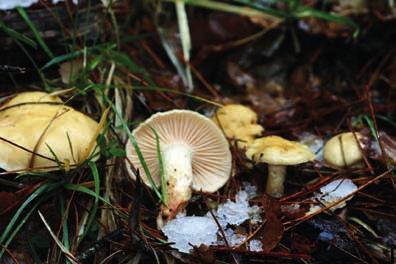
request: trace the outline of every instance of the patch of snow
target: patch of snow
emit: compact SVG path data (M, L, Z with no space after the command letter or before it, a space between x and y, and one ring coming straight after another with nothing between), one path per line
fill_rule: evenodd
M249 211L248 213L249 206L248 199L248 195L246 191L239 191L236 196L236 201L234 202L228 199L227 202L219 206L216 212L214 213L218 220L220 224L224 227L228 224L233 225L238 225L249 219Z
M254 184L253 186L250 182L245 182L247 181L243 182L242 183L242 190L243 190L247 193L248 197L248 199L251 199L257 196L257 188Z
M39 0L3 0L1 1L0 2L0 10L8 10L13 9L19 6L22 7L28 7L34 4L39 2ZM56 4L60 2L62 2L65 0L53 0L53 4ZM72 1L74 4L78 4L78 0L74 0Z
M255 225L262 222L261 213L262 215L262 208L256 205L255 205L248 207L248 213L250 220L253 225Z
M176 243L172 247L177 249L181 252L188 253L192 248L191 244L197 246L202 244L209 245L213 244L217 239L217 235L218 227L213 218L205 216L204 217L196 216L182 216L174 219L167 224L162 228L163 233L168 237L168 242Z
M254 252L258 252L262 251L262 247L263 245L261 241L259 240L253 239L249 241L249 247L250 251Z
M227 241L229 246L232 247L237 246L243 243L247 238L247 236L242 234L235 233L233 229L232 228L228 228L224 230L225 237ZM225 245L225 242L222 237L221 240L216 244L221 245Z
M281 211L289 214L293 214L298 212L302 209L301 208L300 204L296 203L293 204L286 205L282 205L281 207Z
M201 217L197 216L178 216L174 219L168 222L162 229L163 233L168 237L168 242L176 243L172 247L177 249L181 252L188 253L192 248L189 244L198 246L202 244L211 245L217 241L217 237L221 237L217 224L209 212L205 216ZM224 204L218 206L217 210L214 210L213 213L225 233L226 239L230 246L235 246L242 243L247 239L246 235L235 233L229 225L236 226L250 219L252 224L256 224L262 222L261 215L262 210L258 205L249 206L249 197L256 197L255 187L248 184L244 184L242 189L236 195L235 202L228 199ZM215 244L224 245L224 241L221 239Z
M262 221L261 216L261 208L257 206L249 206L249 199L256 196L256 187L248 183L244 182L242 190L237 193L235 198L235 202L228 199L226 203L220 205L214 213L214 214L223 228L227 227L227 224L234 225L238 225L249 219L251 220L253 224L259 223Z
M340 179L331 182L328 184L320 188L320 193L315 193L314 198L320 201L324 206L328 206L335 203L340 200L346 197L357 190L358 187L349 179ZM321 206L313 205L309 210L308 214L314 213L315 211L320 210ZM329 209L334 210L344 207L346 205L345 201ZM351 199L353 197L349 197L347 200Z
M340 179L331 182L321 188L320 189L320 193L318 193L314 196L326 205L329 205L338 201L344 198L357 190L357 186L349 179ZM342 203L333 208L334 209L340 208L345 206L345 202ZM351 199L352 197L348 198Z
M313 153L314 153L316 157L315 158L316 160L321 161L323 160L323 151L324 143L323 139L316 135L308 132L303 132L299 137L299 142L308 146Z

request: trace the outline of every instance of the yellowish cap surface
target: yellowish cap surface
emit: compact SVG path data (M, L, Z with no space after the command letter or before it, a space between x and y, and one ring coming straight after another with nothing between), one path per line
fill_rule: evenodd
M246 156L251 160L258 162L262 162L267 163L273 165L295 165L309 161L313 160L315 156L307 146L303 144L285 139L281 137L277 136L269 136L254 140L254 141L248 148L246 152Z
M261 134L265 130L262 126L257 124L257 114L251 109L243 105L237 104L229 104L231 105L226 105L218 109L217 114L211 118L220 128L222 128L227 138L234 139L237 143L239 148L244 148L248 145L252 143L255 138Z
M327 163L336 167L344 167L352 165L362 160L363 156L357 142L363 140L363 135L357 132L354 134L351 132L346 132L337 135L333 137L325 144L323 153L324 159ZM356 137L358 141L355 138Z
M62 100L58 97L40 92L26 92L18 95L13 98L0 107L0 137L1 137L17 145L16 146L4 140L0 140L0 167L8 171L21 170L21 171L31 169L37 171L46 171L58 169L55 157L61 162L68 161L72 165L80 163L88 147L90 142L95 135L98 126L97 122L82 113L62 104ZM47 159L28 152L31 151L50 159ZM30 151L24 150L18 146L20 146Z

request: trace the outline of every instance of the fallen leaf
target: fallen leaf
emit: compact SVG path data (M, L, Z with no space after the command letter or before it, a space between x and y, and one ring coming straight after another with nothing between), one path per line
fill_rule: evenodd
M197 246L193 246L194 250L193 255L194 256L199 259L200 263L212 264L216 263L216 257L213 251L207 245L203 245L203 244L198 247Z
M280 206L279 201L268 196L264 196L262 202L265 214L265 226L254 235L253 239L257 239L261 241L263 245L262 249L265 252L269 252L275 248L283 237L284 230L282 222L280 220Z

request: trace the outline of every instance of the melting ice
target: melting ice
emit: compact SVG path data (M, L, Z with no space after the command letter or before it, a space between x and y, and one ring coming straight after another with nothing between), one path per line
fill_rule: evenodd
M188 253L192 248L190 244L198 246L201 244L209 245L218 244L224 244L217 225L209 212L206 216L181 216L172 220L161 229L168 238L168 242L174 242L172 246L182 252ZM227 202L219 206L213 213L224 231L228 242L232 246L236 246L246 240L246 236L241 234L236 234L231 227L239 225L249 219L254 224L261 222L261 208L257 206L249 206L249 198L256 196L255 188L251 185L243 183L243 189L236 194L235 201L227 200ZM259 249L257 242L253 242L252 248Z
M217 241L217 235L218 227L216 223L213 218L205 216L206 217L194 216L182 216L172 220L166 225L162 229L163 233L168 237L168 242L174 242L175 244L171 246L182 252L188 253L192 248L189 244L198 246L202 244L209 245Z
M313 196L326 206L330 205L346 197L357 190L357 186L349 179L340 179L333 181L319 189L321 190ZM334 210L344 207L346 205L345 201L329 209ZM310 212L311 213L322 208L316 205L311 207ZM348 198L351 199L352 197Z

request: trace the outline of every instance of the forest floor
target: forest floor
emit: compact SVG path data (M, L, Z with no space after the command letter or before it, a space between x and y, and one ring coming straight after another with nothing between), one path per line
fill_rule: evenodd
M105 6L99 1L83 1L77 7L70 1L56 5L43 1L30 7L0 12L0 83L0 107L17 93L29 91L43 91L61 97L65 104L79 110L99 122L100 132L96 140L100 155L89 158L70 168L65 163L49 171L0 169L0 263L297 263L395 263L396 229L396 47L396 7L392 1L331 1L309 0L259 1L241 0L129 1L120 0ZM209 212L214 219L217 208L237 201L236 196L242 190L253 190L246 201L248 207L259 208L258 223L249 218L237 225L219 226L218 237L223 243L207 245L194 245L189 253L180 253L155 224L162 203L154 191L129 177L126 162L125 145L137 125L155 113L175 109L190 109L212 118L224 104L241 104L251 108L257 115L257 121L264 129L258 137L274 135L305 143L315 150L315 160L287 168L284 196L277 198L265 194L268 165L249 161L243 149L229 138L232 156L233 176L221 189L213 193L194 192L186 208L187 216L204 216ZM323 145L332 137L343 132L360 133L366 140L361 146L364 161L356 166L332 167L322 156ZM325 204L319 199L320 189L335 180L353 184L354 188L334 204ZM0 145L9 143L1 135ZM253 240L260 244L258 249L253 247Z

